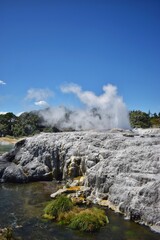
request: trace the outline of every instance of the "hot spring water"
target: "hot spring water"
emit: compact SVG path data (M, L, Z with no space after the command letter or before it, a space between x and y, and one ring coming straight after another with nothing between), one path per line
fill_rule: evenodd
M50 200L50 194L57 190L57 184L53 182L35 182L37 183L19 184L0 184L0 228L10 226L13 228L14 236L19 237L18 239L29 240L67 240L65 239L74 240L141 240L159 240L160 235L151 231L148 227L142 226L130 221L124 220L123 216L115 213L110 210L106 209L106 213L109 219L109 224L96 233L82 233L69 229L65 226L61 226L51 221L47 221L42 219L43 209L47 201Z

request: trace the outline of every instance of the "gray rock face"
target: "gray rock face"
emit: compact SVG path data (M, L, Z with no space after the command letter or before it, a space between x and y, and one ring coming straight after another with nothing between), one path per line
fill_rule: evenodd
M58 133L53 134L49 133L41 134L21 141L17 143L14 150L7 154L2 155L0 159L0 178L1 182L23 182L43 180L50 180L54 178L59 180L81 176L85 176L84 186L90 189L88 197L95 202L105 201L108 206L112 205L116 209L135 221L139 221L149 225L153 225L160 226L160 129L154 129L126 131L119 129L113 129L113 130L101 132L92 131L84 132Z

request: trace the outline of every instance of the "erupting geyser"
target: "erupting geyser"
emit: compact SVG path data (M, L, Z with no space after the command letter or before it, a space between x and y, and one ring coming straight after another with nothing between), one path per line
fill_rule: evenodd
M40 112L44 119L46 124L56 126L60 129L71 128L77 130L83 130L96 129L103 130L101 129L122 128L126 129L130 127L128 113L126 106L121 97L117 95L117 88L110 84L102 87L104 92L101 96L96 96L93 92L89 91L82 91L81 87L75 84L66 85L61 87L61 91L64 93L72 93L76 95L79 99L85 106L84 109L70 110L65 107L49 108Z

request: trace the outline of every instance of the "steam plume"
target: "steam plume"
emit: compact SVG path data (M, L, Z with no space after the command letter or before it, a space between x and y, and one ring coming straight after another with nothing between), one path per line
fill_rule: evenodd
M34 101L34 104L37 106L43 107L47 107L48 106L48 102L47 104L46 99L48 99L48 98L53 96L54 95L53 92L48 89L34 89L32 88L27 91L27 95L25 99L26 100Z
M46 124L56 126L61 129L68 128L72 128L76 130L101 129L120 128L130 128L128 116L128 112L124 102L123 101L122 97L117 95L117 88L110 84L103 87L104 93L99 96L95 95L92 91L82 91L80 86L73 84L69 84L71 85L66 85L61 87L61 91L64 93L72 93L76 95L85 106L85 108L76 110L70 110L65 107L49 108L44 110L40 112L44 119Z

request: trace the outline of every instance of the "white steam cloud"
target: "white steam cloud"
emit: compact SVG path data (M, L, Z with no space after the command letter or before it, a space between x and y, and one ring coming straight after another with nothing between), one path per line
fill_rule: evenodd
M98 96L96 96L93 92L89 91L82 91L81 87L77 85L73 84L69 84L71 85L61 87L62 92L67 93L74 93L81 101L89 107L98 107L106 109L107 108L114 104L115 101L121 101L123 104L122 98L118 96L117 95L117 88L109 83L107 86L103 86L103 90L104 92L102 95Z
M32 89L34 88L28 90L26 99L35 99L36 101L40 101L42 98L43 100L48 98L49 97L53 96L53 92L48 89Z
M130 128L128 113L126 106L121 97L117 95L117 88L110 84L103 87L104 94L98 96L94 93L90 91L82 91L80 86L73 84L69 84L71 85L66 85L61 87L61 91L64 93L71 93L75 94L86 107L82 109L74 110L70 110L65 107L49 108L44 110L40 112L44 119L46 124L56 126L61 129L65 129L71 128L77 130L99 129L124 128Z
M49 106L47 102L43 100L39 101L38 101L34 103L36 106L44 107L48 107Z
M48 102L47 104L46 99L48 99L48 98L53 96L54 95L52 91L48 89L37 89L31 88L33 89L29 89L27 93L27 95L25 99L28 100L32 100L36 101L33 103L37 106L43 107L47 107L48 106Z

